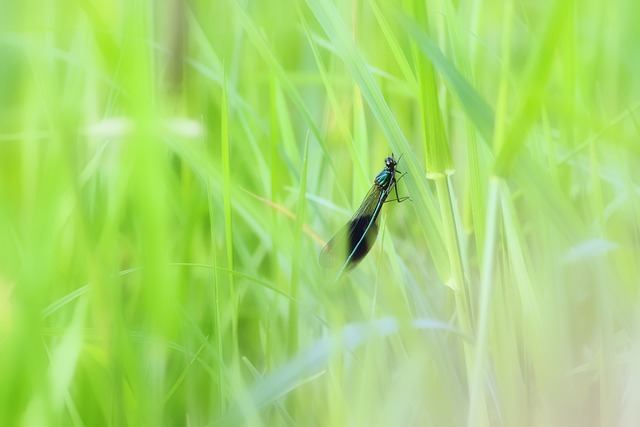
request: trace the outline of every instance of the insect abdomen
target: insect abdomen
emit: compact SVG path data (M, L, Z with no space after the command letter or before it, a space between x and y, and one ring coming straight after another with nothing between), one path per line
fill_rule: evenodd
M365 257L375 242L378 232L378 226L376 222L371 223L372 217L370 216L361 216L354 220L350 225L349 240L350 238L349 247L353 252L350 262L350 264L347 269L351 269ZM365 232L368 226L369 228L364 238L361 238Z

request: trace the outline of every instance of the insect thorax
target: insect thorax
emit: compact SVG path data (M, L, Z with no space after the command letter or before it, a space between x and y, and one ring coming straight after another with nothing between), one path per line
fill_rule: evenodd
M377 185L382 188L386 188L390 183L394 174L391 171L387 170L383 170L382 172L377 175L374 181L376 185Z

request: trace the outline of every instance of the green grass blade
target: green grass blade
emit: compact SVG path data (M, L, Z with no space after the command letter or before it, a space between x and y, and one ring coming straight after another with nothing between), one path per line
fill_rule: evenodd
M392 8L391 13L411 38L429 59L447 83L451 90L458 98L462 106L482 137L487 141L493 141L493 131L494 121L493 112L487 103L442 53L435 42L412 20L402 13Z

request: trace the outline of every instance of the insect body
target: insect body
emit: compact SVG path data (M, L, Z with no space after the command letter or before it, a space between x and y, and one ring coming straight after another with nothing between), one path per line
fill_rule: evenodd
M370 250L374 243L378 233L378 218L383 204L387 201L395 201L402 202L409 197L399 198L396 185L399 178L396 178L396 174L401 172L396 169L397 162L393 155L385 159L385 168L374 178L374 183L354 215L340 231L329 241L320 254L320 264L326 267L335 267L342 265L338 278L345 272L350 270L362 260ZM393 200L386 200L393 189L397 198Z

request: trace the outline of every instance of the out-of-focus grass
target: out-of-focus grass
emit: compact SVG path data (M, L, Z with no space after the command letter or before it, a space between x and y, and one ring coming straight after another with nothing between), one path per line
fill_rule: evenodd
M331 2L325 0L116 2L85 1L30 5L17 2L5 5L0 21L0 425L302 425L635 426L640 415L639 171L640 97L636 18L640 7L632 0L524 3L475 1ZM413 201L385 206L379 240L365 261L338 283L316 263L322 244L350 217L391 151L401 156L399 192Z

